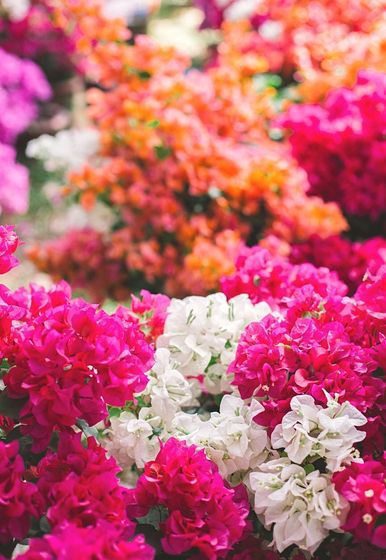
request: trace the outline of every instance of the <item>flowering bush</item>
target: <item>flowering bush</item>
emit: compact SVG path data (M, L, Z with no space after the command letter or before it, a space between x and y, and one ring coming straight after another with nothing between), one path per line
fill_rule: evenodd
M290 249L289 258L291 262L296 263L308 262L320 267L326 267L337 272L338 276L349 288L351 292L355 292L362 280L367 268L377 267L378 269L382 264L386 264L386 242L384 238L380 237L376 237L363 242L352 242L339 236L335 236L324 238L317 235L311 237L305 242L297 244L293 244Z
M51 25L72 46L74 63L81 66L98 86L88 92L91 128L42 137L29 144L28 154L42 160L45 169L63 178L63 192L88 211L103 207L103 219L29 251L39 267L102 300L107 296L123 300L135 289L127 304L110 311L72 295L70 286L63 280L47 289L34 284L14 291L0 284L0 558L82 559L281 560L382 560L386 546L385 428L386 310L386 246L382 237L368 239L364 215L381 227L385 201L382 177L384 77L375 71L358 74L358 52L367 53L369 66L378 69L383 21L377 2L357 1L350 10L341 2L263 2L251 18L257 34L244 23L225 26L216 57L198 70L191 59L142 35L129 42L130 34L122 20L107 20L96 0L50 0L23 4L18 14L3 0L0 8L20 21L38 6L47 6ZM12 226L0 226L0 274L17 265L18 238ZM287 89L270 87L268 72L279 69L285 84L307 78L296 91L310 100L325 98L320 104L289 105ZM33 113L22 112L26 120L19 130L12 110L4 112L3 141L11 144ZM17 167L4 180L22 190L22 171ZM227 17L240 2L221 3L216 19ZM0 156L8 172L14 153L0 144ZM339 55L354 42L359 48L343 63ZM3 75L11 96L15 94L10 71ZM278 127L293 129L289 140L281 137ZM26 84L32 100L45 96ZM149 287L168 293L151 294ZM14 56L4 52L8 65ZM346 238L339 235L351 225Z
M386 267L374 262L352 298L346 296L347 288L333 272L307 264L296 265L260 247L248 249L237 263L237 272L221 282L225 293L174 299L145 292L111 314L81 300L73 300L68 286L62 283L48 290L35 286L13 292L1 286L0 322L3 389L0 393L0 551L9 558L18 542L27 543L27 549L14 554L22 559L58 558L192 558L252 560L257 554L267 560L360 558L359 553L380 560L385 546L384 516L386 511L382 430L384 426L384 381L386 328L384 307ZM4 272L14 266L18 240L12 227L0 227L0 267Z
M233 27L235 35L243 46L244 52L262 54L267 58L271 71L278 72L287 80L293 78L301 82L299 90L302 96L311 101L317 101L323 98L327 92L336 87L353 85L359 70L364 69L384 71L384 36L386 24L383 1L355 0L348 8L345 0L338 0L333 3L327 0L263 0L257 2L253 0L195 0L195 4L204 11L203 26L218 28L226 20L248 20L255 31L245 41L245 24L229 21L225 24L225 28Z
M107 26L97 8L79 3L57 2L57 18L63 27L75 26L75 35L80 37L76 53L87 57L90 72L103 87L89 91L90 115L100 134L100 147L88 160L87 164L67 171L65 192L73 196L89 210L99 200L115 211L115 224L106 232L68 232L64 239L32 252L33 259L41 269L65 278L83 289L99 265L86 259L81 264L77 256L85 254L92 243L96 246L95 261L111 264L115 271L107 280L106 293L118 294L125 282L132 289L146 285L174 295L203 294L218 289L219 278L232 272L234 259L243 243L255 243L262 234L273 233L290 242L304 240L311 234L332 235L345 229L346 223L336 205L308 195L309 186L304 173L289 156L288 146L272 141L268 134L269 121L275 112L275 89L256 90L254 75L267 69L267 62L260 56L242 61L231 32L224 40L216 65L204 70L192 69L192 60L171 48L159 46L148 37L138 36L132 46L122 42L127 30L117 24ZM82 11L88 10L94 25L86 26ZM101 292L96 273L96 294ZM50 165L56 158L49 156Z
M281 118L281 123L292 131L290 138L293 154L307 173L311 187L311 193L321 196L325 201L336 201L345 213L352 216L368 216L374 221L386 211L386 180L385 153L386 147L384 135L385 125L386 79L384 74L361 72L353 90L342 88L331 92L322 106L302 104L292 106L285 116Z
M0 31L1 35L0 42L1 47L14 54L31 59L37 59L41 62L44 57L54 57L57 64L63 64L63 60L70 64L69 54L73 52L74 46L72 38L67 36L62 30L53 24L52 17L52 9L50 5L50 0L19 0L15 2L11 0L0 0L1 15L0 22Z
M40 69L32 61L20 59L13 55L9 54L0 48L0 161L2 169L0 180L0 212L25 213L28 207L28 196L29 186L27 170L15 161L16 155L13 145L18 137L29 125L36 116L38 111L37 102L46 100L50 95L50 87Z

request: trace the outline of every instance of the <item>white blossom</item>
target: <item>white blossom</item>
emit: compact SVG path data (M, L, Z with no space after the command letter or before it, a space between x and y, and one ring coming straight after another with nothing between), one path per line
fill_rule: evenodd
M110 455L114 457L123 469L128 469L134 465L139 468L143 468L146 462L154 460L159 450L160 445L159 440L155 434L155 426L152 425L151 421L155 417L145 418L149 410L145 408L140 411L140 418L129 412L124 412L118 417L112 417L110 420L111 426L105 433L104 446ZM153 423L159 424L159 420Z
M232 2L230 6L226 9L225 13L227 19L232 20L248 19L252 17L256 12L258 7L261 2L260 0L236 0L236 2Z
M120 18L125 20L128 24L132 24L146 17L152 10L156 8L159 3L159 0L103 0L102 5L104 16L108 18Z
M250 473L249 483L254 495L254 510L268 530L273 526L273 542L279 553L294 544L312 554L331 531L338 530L344 522L348 507L346 500L336 492L328 474L321 474L316 470L308 474L301 466L293 464L288 458L279 458L267 462L260 465L257 471Z
M194 296L179 300L174 298L169 306L163 334L157 339L157 348L165 347L169 349L173 358L178 365L178 369L187 377L197 377L204 374L204 384L207 391L213 394L218 394L230 390L230 383L231 379L227 372L228 367L234 357L238 341L242 332L249 323L260 320L272 311L265 302L254 305L246 294L242 294L228 301L223 293L217 293L205 297Z
M326 466L329 471L333 472L339 469L341 465L349 463L356 458L357 453L353 445L365 439L365 432L358 430L356 426L363 426L367 421L364 415L348 402L340 404L327 393L327 408L316 405L313 398L308 395L294 396L291 401L291 411L285 415L281 423L275 427L271 437L273 449L284 449L291 461L300 464L307 458L320 457L326 459Z
M19 21L25 18L30 8L30 0L0 0L0 8L2 8L6 11L8 16L10 20L15 21Z
M169 425L178 411L183 407L192 406L197 404L195 397L196 392L195 383L188 381L176 368L168 349L164 348L159 348L155 354L155 362L152 368L148 373L149 381L146 388L141 394L142 397L147 397L156 416L161 418L165 426Z
M95 155L99 148L100 140L99 133L96 129L88 128L83 129L75 129L63 130L54 135L43 134L37 138L30 141L27 146L26 153L28 157L39 159L43 161L44 167L47 171L52 172L56 171L65 172L80 168L90 157Z
M225 395L221 402L219 412L212 413L209 419L204 421L197 415L179 413L173 423L173 435L199 447L204 448L207 455L219 468L221 475L228 479L237 472L242 476L266 459L267 453L267 444L268 440L266 430L254 422L253 418L261 412L264 407L254 399L248 407L243 400L233 395Z

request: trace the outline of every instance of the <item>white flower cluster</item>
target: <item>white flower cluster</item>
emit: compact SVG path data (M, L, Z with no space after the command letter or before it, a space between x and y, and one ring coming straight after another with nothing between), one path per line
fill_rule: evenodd
M300 548L313 553L331 530L338 530L344 521L348 508L347 501L336 492L329 475L321 474L316 470L308 474L304 468L294 464L287 458L279 458L261 464L258 471L250 474L249 484L254 494L254 510L261 518L266 528L273 526L273 541L277 550L281 552L291 545L295 544Z
M79 168L92 156L98 152L100 143L99 133L96 129L88 128L83 129L75 129L63 130L54 135L44 134L37 138L30 141L27 146L26 153L28 157L42 160L46 171L53 172L58 171L65 172Z
M181 408L197 405L196 396L199 391L194 381L189 382L176 368L168 349L162 348L156 351L155 358L155 362L152 368L148 373L149 381L145 390L141 393L141 397L150 403L152 415L160 417L165 428L169 428L176 414Z
M173 435L199 447L205 449L206 454L219 468L220 472L224 478L229 479L237 473L240 481L247 472L254 468L266 459L268 438L266 430L254 422L253 418L261 412L264 407L254 399L248 407L243 400L233 395L225 395L221 402L219 412L213 412L208 420L201 420L199 416L181 413L176 415L173 425Z
M293 544L312 554L331 531L339 531L349 508L346 500L337 493L332 482L332 474L354 460L360 460L354 445L364 439L365 435L360 429L366 422L366 418L348 402L340 404L326 392L327 405L319 406L310 395L293 396L290 405L291 409L268 437L267 429L255 422L265 409L259 399L243 400L232 386L227 371L229 363L233 360L240 335L249 322L260 320L272 311L264 302L254 306L245 294L228 301L222 293L206 297L191 297L181 300L173 300L169 306L163 334L156 341L155 363L148 375L149 381L144 391L137 396L140 407L138 414L124 412L117 418L111 418L111 426L106 432L106 448L117 460L124 470L124 475L133 476L134 466L141 470L147 461L154 460L162 443L172 436L204 450L207 456L217 465L222 476L232 484L244 483L249 489L255 512L266 528L273 531L272 547L281 552ZM204 383L204 391L214 394L229 393L222 396L218 412L194 413L192 409L202 404L201 391Z
M8 16L11 21L19 21L23 19L27 14L30 8L30 0L0 0L0 7L6 12Z
M133 24L145 18L156 8L159 3L159 0L103 0L102 6L105 17L113 19L116 18L123 18L128 24Z
M333 472L339 469L342 465L349 463L357 457L353 444L362 441L365 437L365 432L358 430L356 426L363 426L366 422L366 417L348 402L340 404L327 393L327 408L316 405L313 398L308 395L303 395L292 398L291 403L292 412L287 413L280 424L275 427L271 437L273 449L284 449L291 461L298 464L303 463L306 458L325 458L327 471Z
M264 302L254 305L246 294L242 294L227 301L226 296L220 292L206 297L193 296L181 300L173 299L169 307L163 335L158 338L157 343L158 348L164 347L169 349L177 365L179 371L187 377L197 377L204 374L204 387L210 394L219 394L225 391L230 391L230 380L227 369L234 357L238 341L242 332L249 323L260 320L271 312L270 307Z
M166 349L158 349L155 355L155 362L152 368L148 373L149 381L144 391L137 396L146 406L142 407L138 416L131 412L124 412L118 417L111 418L111 426L105 433L104 445L110 455L114 456L120 466L124 469L129 469L135 464L139 469L143 468L146 462L154 459L160 448L160 439L168 439L168 431L175 416L183 407L196 405L195 395L196 389L194 383L187 381L179 371L174 368L170 358L170 352Z
M254 496L254 510L267 528L273 527L273 543L279 552L293 544L312 553L326 537L331 530L338 530L344 521L348 508L346 500L337 493L331 480L333 473L358 457L353 444L362 441L366 434L356 428L365 424L367 420L357 409L347 402L340 404L326 392L327 406L323 407L315 404L314 399L307 394L291 398L291 411L284 416L281 423L276 426L271 436L271 447L285 453L286 457L278 458L277 451L275 458L259 465L250 475L249 484ZM327 473L323 474L314 468L312 462L324 459Z
M154 460L159 450L159 440L156 436L159 419L154 419L153 426L148 414L148 409L144 408L140 410L139 419L134 413L128 412L124 412L118 417L111 417L111 427L105 433L104 446L110 455L114 457L123 469L129 469L134 465L141 469L149 461Z

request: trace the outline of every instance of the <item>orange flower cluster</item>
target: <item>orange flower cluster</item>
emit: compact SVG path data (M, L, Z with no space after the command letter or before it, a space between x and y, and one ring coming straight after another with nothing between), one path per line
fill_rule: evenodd
M231 34L233 43L238 46L242 45L243 56L248 52L248 59L263 54L268 61L270 70L289 78L294 74L301 83L299 91L302 96L309 101L319 101L333 88L354 85L359 70L364 69L386 71L386 0L267 0L259 2L249 24L256 29L255 33L246 35L245 28L246 22L226 22L223 27L226 36ZM217 5L219 0L208 0L213 4ZM208 26L215 22L207 21ZM237 4L238 0L230 3Z
M104 88L89 91L90 116L101 133L101 149L98 157L69 178L65 192L77 195L84 206L89 209L97 199L111 205L119 217L107 241L109 257L125 263L135 290L137 281L173 294L206 293L217 288L219 277L232 271L235 254L243 243L256 243L261 236L272 233L290 242L306 239L310 234L333 235L345 229L346 223L336 205L323 203L319 198L307 196L308 185L306 176L290 157L285 146L271 140L268 133L270 119L274 116L274 88L256 91L253 75L268 69L267 61L259 55L241 56L232 31L221 46L217 63L204 71L192 69L192 61L171 48L161 47L147 37L140 35L132 46L123 42L123 29L109 25L104 31L99 12L92 1L64 0L56 2L57 20L68 26L73 21L78 22L81 35L78 44L79 53L89 57ZM53 271L59 247L51 242L40 254L40 267ZM66 277L66 263L63 262L62 276Z

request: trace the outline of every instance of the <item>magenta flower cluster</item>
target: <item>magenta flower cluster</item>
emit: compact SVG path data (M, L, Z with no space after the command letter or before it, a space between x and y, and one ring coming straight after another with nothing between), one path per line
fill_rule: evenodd
M318 267L325 267L336 272L341 280L348 286L350 293L354 293L360 284L366 271L370 267L374 267L379 268L382 264L386 264L386 240L381 237L377 237L361 242L352 242L348 239L338 236L332 236L325 238L318 235L313 235L306 241L292 245L289 260L293 263L299 264L308 262Z
M135 321L122 309L111 316L82 300L72 300L69 288L64 282L48 293L35 288L29 293L22 289L12 294L3 289L2 297L12 308L18 320L17 326L12 325L3 349L3 357L7 358L11 366L4 379L11 398L25 400L20 415L23 422L23 432L33 436L35 449L40 450L46 447L54 429L66 430L82 418L92 427L107 416L107 405L122 406L146 385L147 379L145 373L152 365L153 352Z
M380 217L386 207L386 142L385 138L386 120L386 74L367 71L359 73L355 87L351 89L343 88L333 90L322 105L306 104L293 105L283 117L279 118L279 124L291 131L290 142L294 156L307 173L311 188L310 194L321 196L325 201L335 201L348 216L369 216L374 220Z
M176 301L144 291L132 300L130 308L121 307L111 314L72 296L65 282L47 290L35 285L14 291L0 285L0 337L1 375L4 385L0 395L0 551L9 558L16 544L28 539L28 549L16 557L22 560L121 560L175 558L190 560L307 560L308 548L290 546L282 553L276 543L279 537L259 513L260 502L254 503L253 492L260 492L262 502L279 491L269 508L276 524L286 523L303 506L314 518L302 517L309 531L323 523L326 515L340 520L338 533L327 529L313 557L317 560L381 560L386 538L384 519L386 508L384 441L381 436L385 426L386 312L386 265L375 259L352 297L347 296L347 287L334 272L308 264L295 264L260 247L242 250L235 274L223 280L225 294ZM200 388L200 380L182 376L178 353L184 352L184 364L194 351L206 352L206 343L217 345L209 367L223 368L216 348L222 336L242 319L243 310L253 315L234 346L224 341L229 378L225 395L209 395ZM291 446L279 453L275 444L281 426L286 426L282 437L291 440L292 428L301 425L300 437L313 438L320 453L303 467L291 458ZM12 227L0 227L0 271L9 271L16 263L17 237ZM326 472L323 448L334 449L339 424L350 443L338 468ZM205 410L205 417L188 410L197 405ZM174 320L170 312L178 308L184 312ZM218 396L223 397L218 411L212 411ZM294 399L300 399L303 408L294 411ZM288 426L288 414L296 414L296 421ZM161 347L172 336L169 348ZM347 415L338 417L346 405ZM327 422L325 431L318 422ZM261 479L256 491L256 475Z
M16 152L13 146L17 138L29 125L38 114L38 102L47 100L51 94L51 89L44 75L38 66L32 61L24 60L6 52L0 48L0 165L2 170L0 178L0 211L14 213L25 213L28 207L28 197L29 185L27 169L16 162Z
M122 406L147 384L147 372L153 361L153 350L140 330L137 320L126 309L110 315L81 300L72 300L69 287L63 283L48 291L36 286L12 292L1 285L0 304L1 357L7 370L4 376L6 391L1 394L0 438L6 440L14 429L24 434L20 441L0 442L0 546L23 540L43 518L48 535L33 540L29 549L21 558L30 559L52 558L127 559L141 558L153 560L154 552L141 535L134 538L135 524L127 515L128 491L118 482L120 469L114 459L106 457L106 452L93 436L82 442L81 435L108 415L107 405ZM13 227L0 226L0 270L5 273L18 263L14 255L19 242Z
M197 549L197 555L191 556L192 560L202 558L213 560L224 557L242 537L248 526L246 519L249 512L249 504L245 488L241 486L231 489L226 486L215 465L207 459L204 452L172 438L162 448L154 461L147 463L135 489L130 492L129 500L130 504L128 511L138 518L147 515L152 508L166 508L166 518L162 521L161 530L163 535L162 544L165 552L178 556L193 549Z

